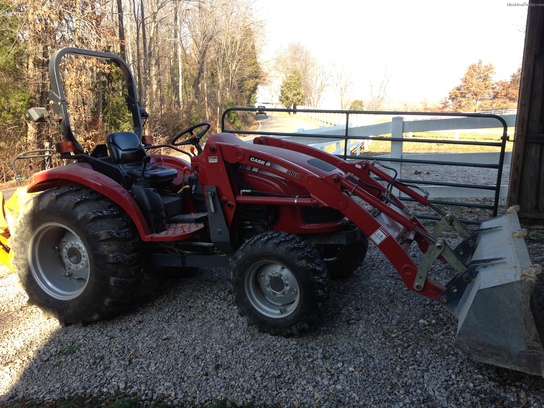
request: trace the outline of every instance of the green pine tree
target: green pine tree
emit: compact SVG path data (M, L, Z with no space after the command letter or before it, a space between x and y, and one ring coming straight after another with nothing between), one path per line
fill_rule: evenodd
M296 70L288 76L284 81L281 87L279 100L285 108L291 108L296 109L296 107L304 102L304 93L302 85L302 80L300 72Z

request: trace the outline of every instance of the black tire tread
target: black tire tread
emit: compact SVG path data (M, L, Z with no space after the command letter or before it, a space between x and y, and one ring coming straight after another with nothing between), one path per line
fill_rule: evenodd
M62 325L81 323L85 324L115 316L128 307L132 302L142 277L141 269L140 240L132 220L114 203L97 192L85 188L64 186L48 190L34 197L22 212L15 225L13 239L14 263L21 283L28 295L30 302L37 305L47 313L56 317ZM73 300L63 301L48 296L38 285L30 272L26 250L32 234L44 217L53 217L58 214L59 222L67 223L86 234L81 238L86 240L88 252L92 252L91 275L88 286L82 294Z
M257 235L248 241L236 252L231 260L231 292L234 296L234 301L241 316L246 317L249 323L257 326L260 330L273 335L292 336L297 335L314 327L318 322L325 308L328 293L329 277L326 266L315 249L297 236L281 232L274 231ZM310 304L306 306L306 312L292 324L287 326L274 322L264 323L247 304L244 287L244 274L237 268L245 262L246 256L254 256L254 254L261 254L273 257L279 254L290 260L295 264L304 269L311 282L311 297Z
M364 235L360 240L354 243L346 245L343 249L344 252L340 258L332 262L326 262L327 268L331 279L336 280L345 279L351 276L361 265L366 257L366 255L368 248L368 238Z

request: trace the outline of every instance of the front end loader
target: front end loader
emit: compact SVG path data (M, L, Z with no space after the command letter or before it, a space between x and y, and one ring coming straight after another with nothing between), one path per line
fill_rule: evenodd
M272 137L258 136L250 144L229 133L211 134L203 144L209 123L197 124L181 132L164 145L152 145L142 135L142 114L131 73L123 60L112 54L71 48L58 51L51 57L52 109L60 121L63 140L56 145L58 153L68 164L34 174L30 184L17 190L7 201L1 194L0 229L0 261L17 273L32 302L56 316L62 324L87 323L115 316L133 302L143 268L229 267L233 299L242 314L261 330L278 335L294 335L317 324L325 303L329 278L346 277L359 267L365 256L369 241L378 247L397 270L406 288L443 304L458 320L456 344L474 360L537 375L544 375L544 352L541 340L542 326L536 304L535 284L541 267L531 264L515 208L500 216L483 222L477 230L469 231L454 215L430 202L426 195L412 185L405 185L370 161L346 161L312 147ZM109 60L121 68L128 86L127 106L134 120L134 132L114 132L106 136L106 142L87 153L78 142L70 126L59 68L60 61L66 54ZM419 206L433 210L440 219L430 231L393 192L395 188ZM449 264L452 274L446 283L432 278L436 264ZM33 110L30 117L41 120L48 116L47 109ZM153 148L170 149L176 155L150 154ZM413 257L413 247L419 248L421 256ZM181 149L188 144L194 153ZM452 243L452 230L458 242Z
M543 326L535 292L536 279L542 268L531 263L524 239L527 232L520 227L516 207L509 208L506 214L483 222L477 230L470 232L452 214L437 207L411 186L404 185L372 163L365 161L350 163L313 148L270 137L256 138L254 143L280 147L289 151L307 155L323 162L319 167L326 168L325 163L336 170L328 176L302 176L316 206L322 202L341 211L380 249L396 268L408 289L440 302L448 308L458 319L456 343L463 351L475 360L536 375L544 375L544 351L541 339ZM396 188L417 203L435 211L441 218L432 231L428 231L397 197L390 193L392 188ZM436 261L449 263L455 275L444 285L431 279L432 265ZM454 231L461 242L452 249L442 235L448 229ZM423 254L417 264L410 255L408 250L415 241Z

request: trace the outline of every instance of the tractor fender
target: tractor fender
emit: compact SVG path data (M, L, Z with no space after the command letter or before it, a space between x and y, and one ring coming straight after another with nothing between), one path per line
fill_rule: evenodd
M33 174L32 182L27 188L27 192L32 193L41 192L51 188L68 185L83 186L95 191L103 195L121 207L129 216L133 220L141 238L144 241L150 241L150 231L144 216L131 194L122 186L110 178L92 169L91 165L87 163L76 163L43 171Z

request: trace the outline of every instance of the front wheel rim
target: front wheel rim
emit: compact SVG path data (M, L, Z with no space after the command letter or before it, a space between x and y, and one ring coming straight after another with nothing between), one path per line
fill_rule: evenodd
M61 224L52 222L41 225L32 235L29 245L29 256L31 273L39 286L46 294L58 300L70 300L76 298L86 289L90 276L90 259L86 248L80 237L72 230Z
M290 270L280 263L269 261L260 261L252 266L246 276L246 292L249 302L258 312L267 317L278 319L287 317L296 310L300 302L300 290L298 282L295 276Z

